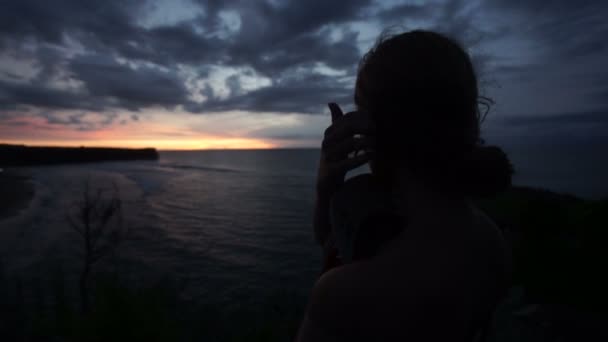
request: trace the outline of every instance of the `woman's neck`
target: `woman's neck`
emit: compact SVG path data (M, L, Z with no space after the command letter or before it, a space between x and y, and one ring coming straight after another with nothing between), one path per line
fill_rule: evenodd
M443 222L450 217L452 218L468 206L468 200L463 196L454 195L435 190L410 172L406 170L400 173L400 177L395 177L395 179L391 184L393 198L399 210L405 212L408 219L409 225L415 225L434 226L434 223Z

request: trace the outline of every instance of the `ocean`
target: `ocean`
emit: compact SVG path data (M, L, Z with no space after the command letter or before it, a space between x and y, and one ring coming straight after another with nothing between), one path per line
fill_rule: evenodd
M185 300L209 302L229 308L252 306L265 297L281 291L303 297L307 295L320 269L320 251L313 241L311 221L314 195L314 183L319 153L317 149L295 149L289 150L161 151L159 161L112 162L27 168L20 171L30 175L36 186L36 194L29 208L19 216L0 222L1 248L0 258L5 271L34 278L48 269L51 261L60 264L66 272L78 273L81 243L77 234L67 224L66 213L81 198L87 180L92 188L110 188L115 184L123 204L124 223L129 229L128 237L100 268L118 268L134 282L144 283L164 277L179 283ZM604 178L608 167L598 156L579 152L559 155L547 149L507 149L516 169L515 184L546 188L587 198L600 198L608 195L608 185Z

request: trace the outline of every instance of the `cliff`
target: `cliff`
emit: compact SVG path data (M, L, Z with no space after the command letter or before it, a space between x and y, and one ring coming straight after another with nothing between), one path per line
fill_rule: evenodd
M79 148L65 147L36 147L20 145L0 145L0 167L40 165L68 163L81 163L105 161L144 160L154 160L158 159L158 152L153 148L134 149L116 148L78 147Z

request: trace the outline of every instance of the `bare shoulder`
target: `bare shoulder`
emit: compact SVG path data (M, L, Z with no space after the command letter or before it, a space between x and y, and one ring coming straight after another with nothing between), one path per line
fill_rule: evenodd
M505 234L489 216L479 208L473 206L473 213L477 228L477 231L482 231L485 240L484 251L488 256L489 260L493 262L493 266L498 268L499 272L503 272L505 277L509 278L511 273L512 261L511 248Z
M368 312L370 304L369 278L371 275L365 262L340 266L327 272L318 280L313 288L309 301L307 313L308 319L319 329L324 331L328 334L348 338L353 331L352 327L365 321L364 317Z
M335 268L321 276L316 283L311 294L309 310L312 316L321 318L325 317L350 319L349 314L356 310L358 306L362 304L361 299L366 296L367 289L369 286L369 278L371 275L371 269L367 262L361 262ZM353 298L359 298L358 302L354 301Z
M328 333L351 341L360 339L371 334L377 338L379 332L388 332L396 328L405 329L408 322L415 322L415 315L419 314L422 306L417 304L416 300L421 298L419 290L409 289L407 284L402 282L396 283L389 282L384 271L375 263L364 261L343 266L328 272L319 279L315 285L309 301L308 313L309 319L324 331ZM412 319L406 319L411 312Z
M457 222L451 222L449 227L431 232L427 230L419 229L420 234L406 234L375 258L338 267L324 274L316 283L310 297L304 332L321 332L328 336L335 336L335 340L363 340L367 337L374 339L396 335L406 337L428 335L431 323L445 327L445 332L458 335L466 333L461 330L468 325L472 315L486 307L496 282L490 279L495 277L494 272L502 268L499 249L503 243L501 233L493 222L480 211L474 211L473 222L464 218Z

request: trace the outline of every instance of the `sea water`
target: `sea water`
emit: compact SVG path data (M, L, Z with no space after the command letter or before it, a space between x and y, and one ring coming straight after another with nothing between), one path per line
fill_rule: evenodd
M318 149L295 149L289 150L209 151L161 151L159 161L112 162L50 166L23 169L36 184L36 195L29 209L19 217L0 223L2 237L1 256L3 264L10 272L33 275L49 267L45 264L54 259L69 271L78 272L81 239L67 223L66 216L71 206L81 200L87 181L90 188L116 189L123 204L124 223L129 229L128 237L102 267L118 269L135 282L146 282L159 277L167 277L182 284L182 293L187 300L204 302L210 301L226 307L255 305L256 300L274 292L284 290L306 297L320 269L320 251L313 241L312 222L315 177L319 154ZM516 169L515 183L569 193L589 198L601 198L608 194L608 186L603 175L608 173L606 164L593 155L577 152L557 155L549 150L519 149L507 149Z

